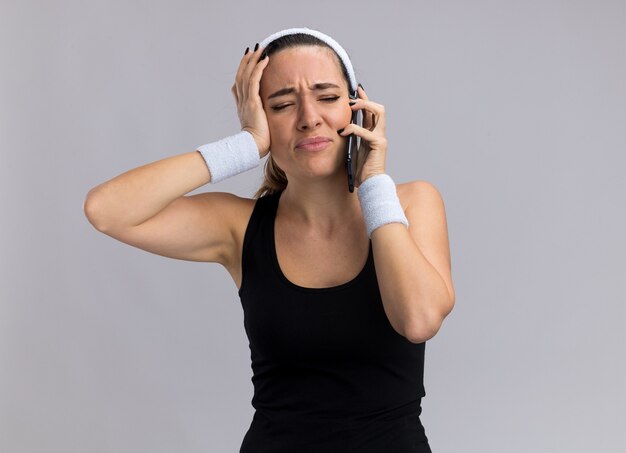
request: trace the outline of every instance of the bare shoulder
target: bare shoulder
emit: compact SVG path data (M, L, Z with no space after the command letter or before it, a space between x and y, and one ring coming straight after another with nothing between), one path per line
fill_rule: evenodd
M397 193L404 211L406 212L409 207L415 208L417 204L423 206L426 203L443 204L443 198L439 190L430 182L422 180L414 180L408 182L396 184Z
M205 192L197 195L197 196L220 204L224 207L229 209L230 213L235 215L235 217L246 210L250 206L254 206L256 200L251 198L241 197L235 194L228 192Z
M232 194L232 202L234 218L234 226L235 230L244 231L244 233L253 210L257 200L253 198L242 197Z
M232 235L235 240L233 245L237 246L240 238L242 243L244 233L256 202L256 199L243 197L227 192L211 192L211 193L202 194L208 197L217 197L222 208L221 212L228 220L229 227Z
M229 192L205 192L192 196L205 204L207 208L206 213L213 215L217 212L221 218L221 220L226 222L230 231L234 232L241 228L241 223L247 220L254 206L256 200L239 196Z

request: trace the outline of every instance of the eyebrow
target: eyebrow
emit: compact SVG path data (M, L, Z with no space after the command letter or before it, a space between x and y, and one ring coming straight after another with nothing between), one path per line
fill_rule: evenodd
M295 88L291 87L287 87L279 90L272 94L268 96L268 100L273 98L282 96L293 93L295 92ZM312 90L322 90L330 88L341 88L337 85L332 83L324 82L326 83L316 83L309 88Z

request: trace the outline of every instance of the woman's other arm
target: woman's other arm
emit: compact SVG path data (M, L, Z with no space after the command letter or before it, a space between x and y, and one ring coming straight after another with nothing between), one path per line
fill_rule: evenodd
M89 221L97 230L125 243L159 255L191 261L223 262L229 255L233 242L231 231L232 205L238 197L229 193L213 192L184 196L189 192L211 181L210 172L199 152L193 151L156 161L125 172L91 189L84 200L84 212Z
M445 208L442 196L435 186L425 181L416 181L402 185L407 207L405 211L409 224L408 229L400 223L389 223L375 230L372 235L372 243L376 266L376 271L384 306L391 323L398 332L414 343L421 343L433 337L439 330L445 317L452 311L455 303L455 294L451 274L451 261Z
M227 263L236 247L234 233L237 211L234 207L244 200L230 193L211 192L189 196L184 195L212 180L209 168L224 170L216 172L216 182L238 169L239 165L226 169L232 162L233 157L228 149L220 146L207 150L202 147L198 150L166 158L128 171L95 187L88 193L84 203L84 210L88 219L96 229L123 242L156 254L183 260ZM254 149L247 148L254 158L258 150L260 159L269 152L270 137L268 123L259 94L260 78L270 58L260 58L263 50L257 46L253 52L246 51L241 61L231 90L237 102L237 107L244 136L229 143L236 148L249 140L248 133L254 138ZM226 150L227 154L209 164L203 157L215 153L221 153Z

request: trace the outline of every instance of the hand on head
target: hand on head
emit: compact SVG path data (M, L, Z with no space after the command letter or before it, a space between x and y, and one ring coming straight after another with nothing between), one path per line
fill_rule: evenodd
M241 125L242 130L248 131L253 137L259 148L260 156L263 157L269 152L270 144L270 135L268 122L265 114L260 96L260 81L264 70L267 66L269 62L269 57L263 53L264 49L257 44L252 52L247 49L241 61L237 71L235 82L231 89L237 104L237 110Z

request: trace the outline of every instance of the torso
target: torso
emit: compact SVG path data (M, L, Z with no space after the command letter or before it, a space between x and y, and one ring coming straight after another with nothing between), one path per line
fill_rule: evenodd
M340 285L353 279L364 267L369 251L369 240L364 222L360 219L356 227L337 234L330 239L325 239L311 235L303 237L301 230L289 225L280 214L280 205L275 221L275 236L276 252L280 268L287 279L296 285L308 288L322 288ZM230 260L224 266L230 274L238 288L240 289L242 277L241 261L244 238L248 223L257 199L239 198L236 209L234 232L235 243ZM403 210L406 210L405 193L406 184L396 184L397 191Z

